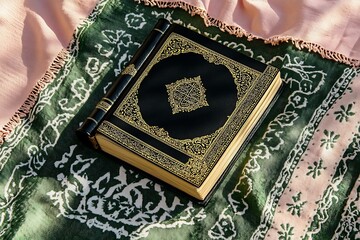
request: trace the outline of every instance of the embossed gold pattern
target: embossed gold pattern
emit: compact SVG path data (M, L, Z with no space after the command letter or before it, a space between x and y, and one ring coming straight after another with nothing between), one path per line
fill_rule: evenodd
M119 128L115 125L107 121L105 121L99 126L98 131L118 143L124 146L128 149L147 159L151 159L152 162L165 169L172 172L174 168L177 169L177 175L184 179L188 180L195 185L201 185L202 181L202 176L207 169L206 163L192 159L191 159L185 164L160 151L148 144L133 136Z
M137 81L132 87L114 113L115 116L123 121L162 142L189 156L187 164L180 163L153 147L151 155L148 150L136 150L139 149L144 149L143 142L141 147L129 147L129 144L134 144L142 142L138 139L128 140L120 139L113 131L119 132L119 129L115 130L114 126L107 126L107 130L103 132L112 139L150 161L164 168L198 187L204 180L218 160L227 148L258 102L270 85L277 72L276 68L268 66L264 73L257 71L216 52L201 45L185 37L175 33L171 33L148 65L139 77ZM223 126L211 134L190 139L176 139L170 136L166 130L157 126L151 126L146 123L142 116L140 108L138 105L138 92L141 83L146 77L154 65L162 60L172 56L178 55L184 53L191 53L200 54L204 59L210 63L224 66L228 69L232 76L237 89L237 101L235 109ZM123 133L128 138L132 137L129 134Z
M168 94L168 98L170 105L172 109L172 113L175 114L181 112L190 112L205 106L209 106L209 105L206 99L205 91L206 91L202 83L200 76L192 78L184 78L173 83L166 85L167 90Z
M204 155L208 146L210 145L220 130L218 130L212 134L199 137L192 139L176 139L172 138L166 130L157 126L151 126L146 123L141 114L140 109L138 105L138 91L131 93L128 97L128 101L123 103L121 109L120 107L116 110L114 114L121 119L136 128L150 135L156 139L165 143L175 148L179 151L189 156L197 159L201 159Z
M125 75L135 76L137 72L136 68L134 64L131 64L125 68L122 72L122 73L120 74Z

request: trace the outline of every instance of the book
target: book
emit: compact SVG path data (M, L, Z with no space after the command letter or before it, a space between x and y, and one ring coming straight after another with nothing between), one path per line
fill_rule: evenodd
M99 102L77 131L78 135L92 146L116 157L191 196L199 202L207 202L236 159L236 155L240 153L278 96L282 85L279 69L246 56L187 28L161 18L107 93Z

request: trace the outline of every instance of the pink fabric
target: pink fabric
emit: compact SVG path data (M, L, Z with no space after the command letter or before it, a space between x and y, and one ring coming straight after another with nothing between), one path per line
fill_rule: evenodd
M98 0L17 0L13 1L5 0L0 0L1 9L0 12L0 41L2 46L0 48L0 129L7 123L28 97L37 82L44 74L54 59L62 49L66 47L70 41L75 27L82 19L86 18L95 5Z
M345 151L349 151L343 146L349 146L354 139L354 134L359 127L360 111L360 106L354 104L354 116L350 118L346 123L334 120L337 111L343 106L348 106L348 103L357 102L360 97L360 75L352 81L351 87L354 91L348 91L342 98L338 99L320 122L306 150L302 155L302 159L298 163L296 168L291 176L293 181L290 181L279 199L270 230L266 234L265 239L278 239L278 232L282 225L289 223L294 225L292 239L301 239L305 232L308 232L309 226L318 209L319 203L324 196L318 193L325 193L331 182L335 188L336 184L333 179L340 164L341 156L346 156ZM329 149L323 148L321 144L324 137L324 130L331 132L338 133L341 128L345 129L338 136L337 142L340 143ZM296 193L301 193L302 199L306 199L306 204L300 208L302 212L301 217L288 211L289 205L286 204L293 202L293 198ZM315 166L315 164L321 164L321 168L326 170L326 174L319 175L315 178L309 175L309 166ZM356 161L354 158L348 157L345 161Z
M307 48L323 55L323 57L329 58L350 64L356 66L360 66L360 0L354 0L259 0L225 0L221 1L213 0L136 0L136 1L163 7L181 7L192 13L201 15L205 20L205 22L211 25L216 25L225 30L237 35L245 35L251 38L260 38L275 44L281 41L285 41L292 40L300 48ZM196 8L188 7L192 6Z

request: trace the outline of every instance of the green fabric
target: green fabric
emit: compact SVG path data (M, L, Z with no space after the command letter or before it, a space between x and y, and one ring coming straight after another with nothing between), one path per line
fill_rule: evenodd
M276 46L267 45L258 40L250 41L229 35L214 27L206 28L201 18L193 16L179 9L161 9L136 4L130 0L119 1L107 0L100 2L92 14L76 31L69 55L64 66L53 82L44 89L32 111L0 149L0 236L5 239L207 239L296 239L300 236L305 239L360 239L359 200L360 124L356 118L360 111L360 99L347 97L356 94L356 83L354 79L359 70L325 59L311 52L299 50L289 43ZM164 186L147 175L112 157L89 148L76 138L75 131L106 91L161 16L188 27L256 59L280 67L285 87L279 99L210 201L205 207L192 202L185 196L169 187ZM305 226L300 226L300 219L305 219ZM290 218L276 218L284 214Z

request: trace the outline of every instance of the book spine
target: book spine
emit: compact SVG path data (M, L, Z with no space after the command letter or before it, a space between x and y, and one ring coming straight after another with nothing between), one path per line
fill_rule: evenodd
M140 47L136 52L125 68L104 97L101 99L92 112L77 130L77 135L84 141L95 148L98 148L98 145L94 136L97 128L102 120L103 120L107 112L112 106L119 97L126 87L135 77L138 71L145 63L149 56L154 50L160 41L167 30L170 29L171 23L164 19L159 19L159 20L153 29Z

